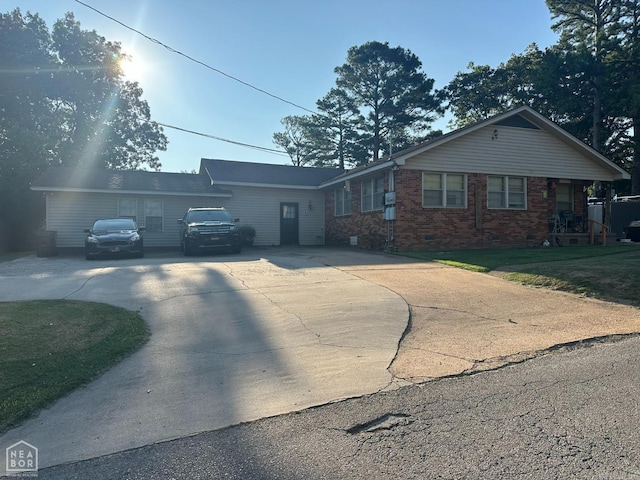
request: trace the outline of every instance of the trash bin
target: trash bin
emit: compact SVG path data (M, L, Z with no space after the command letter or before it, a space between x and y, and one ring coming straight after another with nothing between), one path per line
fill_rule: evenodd
M49 257L58 255L56 243L57 237L57 231L42 231L37 233L37 240L36 253L38 257Z
M627 238L634 242L640 242L640 221L634 221L625 228L625 233Z

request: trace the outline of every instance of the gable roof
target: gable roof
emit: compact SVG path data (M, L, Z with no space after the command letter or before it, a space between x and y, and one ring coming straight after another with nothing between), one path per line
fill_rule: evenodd
M212 185L205 176L197 174L153 172L134 170L119 170L61 167L49 167L43 174L32 183L31 189L37 191L66 191L102 193L184 195L230 197L231 192Z
M445 143L490 125L520 126L526 128L535 128L544 130L580 152L587 157L611 169L615 170L626 178L631 178L628 173L588 145L569 133L558 125L528 106L522 106L477 123L467 126L431 140L406 149L393 156L398 164L403 164L406 159Z
M423 153L488 126L508 126L543 130L580 153L581 157L597 164L614 179L628 179L631 175L545 117L529 107L523 106L395 153L392 158L386 158L349 170L331 168L303 167L212 159L201 159L200 174L194 174L59 167L51 167L32 183L32 191L68 191L87 192L207 196L230 197L232 192L219 186L245 186L296 189L309 189L326 188L351 179L402 166L409 160Z
M456 130L413 146L393 154L392 158L386 157L376 162L370 163L347 172L340 176L325 182L320 186L327 187L348 180L370 174L379 170L390 169L395 166L403 166L411 158L464 136L491 125L502 126L516 126L522 128L527 128L543 130L578 151L586 158L603 167L611 173L612 178L619 179L630 179L630 174L595 150L528 106L522 106L468 126Z
M277 188L289 188L316 189L320 184L345 172L345 170L334 168L302 167L293 166L234 161L214 159L201 159L200 173L206 173L214 185L243 186L253 186Z

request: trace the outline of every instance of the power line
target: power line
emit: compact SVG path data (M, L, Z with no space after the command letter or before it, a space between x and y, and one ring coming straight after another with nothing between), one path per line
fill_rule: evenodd
M150 41L159 45L171 52L179 55L187 59L215 72L266 95L295 107L313 114L318 113L314 111L301 106L253 85L207 64L171 47L168 45L154 38L149 36L138 30L114 18L91 6L79 0L74 1L92 10L102 16L117 23L125 28L138 34Z
M187 129L163 123L157 122L153 122L159 125L168 128L173 129L187 133L192 134L225 142L240 146L246 147L269 153L288 156L288 154L284 151L263 147L253 145L235 141L228 139Z

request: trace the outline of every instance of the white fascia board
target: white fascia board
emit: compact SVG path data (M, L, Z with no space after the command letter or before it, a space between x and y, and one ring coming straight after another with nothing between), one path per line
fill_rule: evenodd
M125 190L97 189L70 188L56 187L31 187L32 191L54 192L77 193L95 193L118 194L136 195L187 196L218 197L225 198L229 198L233 195L225 193L200 193L178 192L143 191Z
M541 126L534 120L538 120L548 127L547 130L558 137L562 137L566 141L588 156L599 162L603 163L605 167L614 171L614 178L621 179L630 179L631 175L623 169L608 159L603 155L563 129L545 117L534 110L529 108L521 107L522 112L518 111L518 113L524 113L523 116L536 125Z
M347 174L338 178L325 182L320 185L320 188L324 188L328 187L345 182L347 180L351 180L360 177L366 176L371 173L392 168L393 166L393 161L387 161L370 168L366 168L357 172L353 172L352 174ZM405 164L401 163L394 158L394 160L398 166Z
M253 187L266 188L289 189L312 190L317 190L320 188L317 186L300 186L285 184L276 184L254 183L245 182L223 181L214 181L212 183L218 186L232 186Z

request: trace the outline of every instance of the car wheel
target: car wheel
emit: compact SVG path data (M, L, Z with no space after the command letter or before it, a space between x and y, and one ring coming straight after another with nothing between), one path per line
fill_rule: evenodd
M92 258L88 253L85 253L85 259L88 260L92 260L93 256Z
M240 254L242 250L242 246L240 244L239 246L233 247L231 251L232 251L233 254Z
M192 249L188 245L184 244L183 249L184 256L191 256L192 254Z

